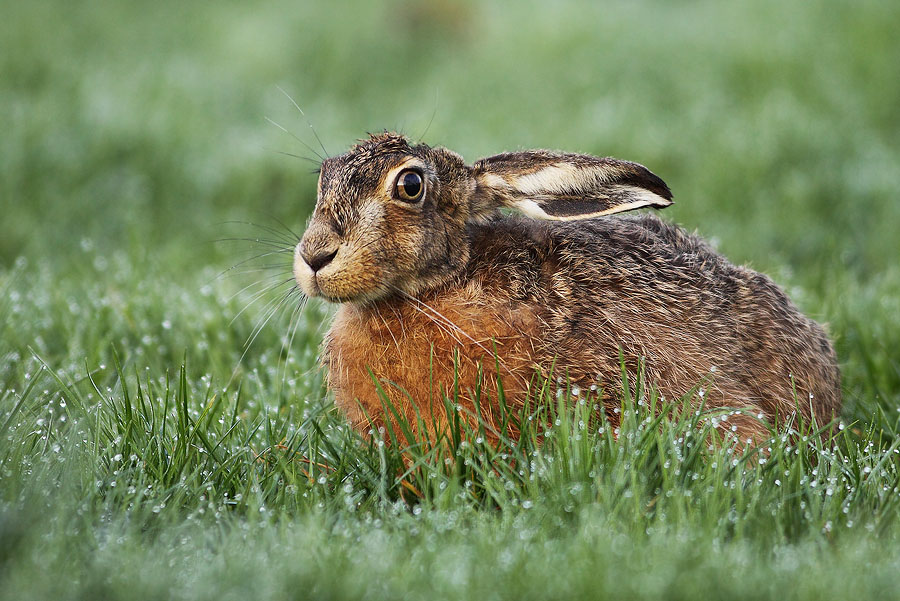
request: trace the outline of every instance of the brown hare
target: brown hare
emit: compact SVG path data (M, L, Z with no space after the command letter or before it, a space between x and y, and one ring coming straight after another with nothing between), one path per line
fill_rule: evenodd
M490 426L498 424L497 377L501 380L507 404L516 407L526 401L537 370L561 376L583 390L598 386L610 422L615 426L622 382L621 357L632 375L643 364L645 377L667 401L694 392L697 406L735 408L722 430L743 442L767 439L768 427L797 414L826 423L839 415L841 396L836 356L821 326L804 316L768 277L728 262L701 239L648 213L630 218L610 215L643 207L662 208L672 203L668 185L641 165L621 160L540 150L498 154L469 165L453 151L411 143L399 134L373 134L344 154L322 162L314 214L295 252L294 274L304 294L341 304L324 344L324 360L337 404L363 433L375 432L390 419L372 377L414 428L420 416L429 436L441 433L448 422L443 397L456 390L465 415L474 415L473 390L481 386L481 414ZM508 207L526 216L510 215Z

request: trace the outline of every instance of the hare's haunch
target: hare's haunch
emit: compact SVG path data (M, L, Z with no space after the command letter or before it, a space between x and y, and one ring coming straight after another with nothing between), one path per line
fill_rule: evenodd
M474 412L472 397L477 383L482 390L480 413L490 422L498 415L496 381L499 375L508 405L524 403L536 370L562 375L584 390L599 385L612 422L622 383L620 356L633 373L643 363L646 378L667 400L675 400L701 385L705 407L734 407L746 413L729 417L728 426L743 441L764 439L769 425L798 413L824 424L838 415L841 405L839 374L833 349L821 327L801 313L768 277L730 263L698 238L649 214L628 218L609 215L643 207L664 208L673 202L666 183L641 165L621 160L538 150L502 154L467 165L459 155L442 148L414 145L398 134L377 134L322 164L315 212L295 253L294 274L304 293L342 303L325 341L325 361L336 400L356 427L366 432L388 420L372 376L384 383L383 390L414 427L419 416L433 435L446 425L442 395L452 395L455 377L460 402ZM506 215L504 207L515 209L528 217Z

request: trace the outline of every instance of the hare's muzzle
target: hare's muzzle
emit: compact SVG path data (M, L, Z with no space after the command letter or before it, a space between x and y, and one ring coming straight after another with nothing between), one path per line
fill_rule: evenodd
M316 296L320 294L320 288L316 278L317 273L331 264L338 252L339 246L339 241L334 231L325 225L314 222L308 229L295 249L294 256L294 275L303 292L310 296Z

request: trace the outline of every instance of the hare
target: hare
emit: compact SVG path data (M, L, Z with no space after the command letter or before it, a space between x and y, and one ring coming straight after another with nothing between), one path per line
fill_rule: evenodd
M660 209L673 203L668 185L642 165L621 160L538 150L498 154L468 166L458 154L443 148L411 143L399 134L384 132L362 141L341 156L326 159L321 165L315 210L294 254L294 276L305 295L341 303L324 343L323 358L337 403L355 427L370 436L396 417L384 409L383 393L414 428L422 423L430 435L440 434L448 424L443 397L448 395L474 415L474 391L480 386L480 413L490 429L498 424L497 379L508 405L519 406L527 400L536 372L563 377L582 390L598 387L610 422L615 426L622 383L621 358L632 375L643 365L645 379L667 400L676 400L701 388L691 401L708 408L732 407L738 410L721 426L725 433L744 442L760 442L769 436L769 426L798 414L825 423L838 416L841 404L840 378L834 351L821 326L804 316L767 276L730 263L701 239L650 214L619 218L611 215L644 207Z

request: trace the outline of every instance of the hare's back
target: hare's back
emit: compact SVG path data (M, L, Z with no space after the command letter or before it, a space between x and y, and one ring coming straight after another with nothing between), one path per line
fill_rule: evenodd
M575 222L540 222L509 217L494 222L473 233L473 255L469 275L504 293L541 308L541 321L547 325L542 342L548 360L567 364L570 373L611 371L614 380L618 371L620 349L634 361L646 361L648 371L672 395L682 394L714 372L724 390L723 402L751 403L769 415L795 408L795 396L814 399L814 412L821 417L835 415L840 403L839 377L834 353L822 328L801 313L769 277L729 262L700 238L648 214L632 218L609 217Z
M597 286L623 280L632 280L649 293L653 288L677 285L684 289L709 287L705 276L722 274L743 277L745 271L732 265L701 239L679 227L648 214L635 217L608 217L572 222L549 222L508 216L471 228L472 254L468 276L481 279L484 275L502 287L518 290L523 282L529 284L524 290L540 294L546 291L546 285L561 284L564 275L570 275L574 284L596 290Z

